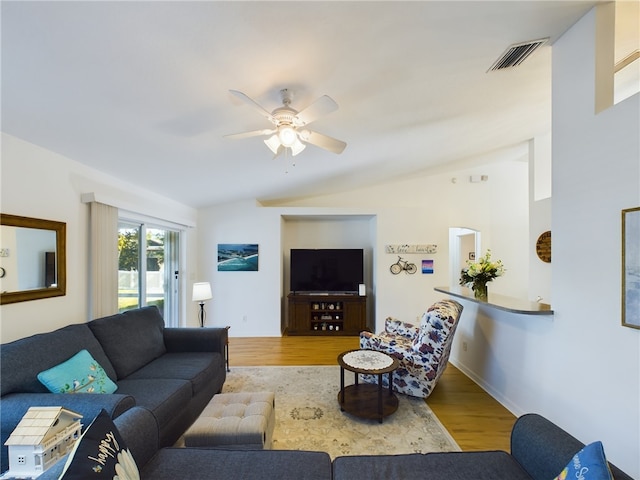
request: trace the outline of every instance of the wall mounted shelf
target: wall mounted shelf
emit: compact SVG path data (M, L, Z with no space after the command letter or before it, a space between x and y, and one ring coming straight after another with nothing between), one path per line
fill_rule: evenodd
M434 290L449 295L460 298L464 300L471 301L481 305L485 305L512 313L530 315L553 315L554 313L549 304L528 301L489 292L488 296L486 300L475 298L471 289L464 287L434 287Z

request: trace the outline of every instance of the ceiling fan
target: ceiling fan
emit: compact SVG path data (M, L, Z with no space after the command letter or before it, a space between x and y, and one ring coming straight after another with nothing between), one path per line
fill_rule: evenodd
M280 90L283 106L269 112L248 96L240 91L230 90L230 93L252 107L273 124L275 128L258 130L228 135L224 137L238 139L264 135L271 135L264 142L276 157L290 148L292 156L296 156L306 148L306 143L314 145L337 154L342 153L346 146L346 142L303 128L318 118L339 109L337 103L327 95L322 96L306 108L299 112L291 107L292 93L288 88Z

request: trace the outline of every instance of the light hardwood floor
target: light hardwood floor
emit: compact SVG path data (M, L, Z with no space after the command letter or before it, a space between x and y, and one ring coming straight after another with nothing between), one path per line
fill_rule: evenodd
M512 414L453 365L449 365L436 387L426 402L464 451L489 450L509 450L510 431L516 419ZM231 370L235 366L285 366L308 365L337 365L337 357L342 351L359 348L358 337L342 336L329 337L297 336L240 338L231 336L229 341L230 361Z

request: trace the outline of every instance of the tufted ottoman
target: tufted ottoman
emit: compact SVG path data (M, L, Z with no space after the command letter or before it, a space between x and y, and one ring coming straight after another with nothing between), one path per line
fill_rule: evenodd
M185 446L190 447L211 447L215 448L226 447L237 449L271 449L275 423L275 394L271 392L260 392L250 393L229 393L217 394L205 408L199 417L187 431L184 436Z

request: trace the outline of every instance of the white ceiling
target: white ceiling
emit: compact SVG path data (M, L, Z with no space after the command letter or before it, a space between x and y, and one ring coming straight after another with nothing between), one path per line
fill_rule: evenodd
M247 199L266 201L334 192L440 168L446 163L488 156L492 151L506 158L522 154L524 142L551 129L551 45L543 46L519 67L486 74L493 61L511 44L549 36L552 43L593 6L594 1L558 1L268 2L16 2L2 1L2 131L194 207ZM341 106L337 111L312 123L312 129L348 142L341 156L310 146L293 160L274 157L259 137L241 140L226 139L223 135L271 127L263 117L228 93L231 88L244 92L269 111L280 106L279 89L294 90L293 108L300 110L325 93Z

